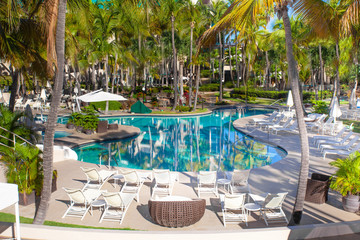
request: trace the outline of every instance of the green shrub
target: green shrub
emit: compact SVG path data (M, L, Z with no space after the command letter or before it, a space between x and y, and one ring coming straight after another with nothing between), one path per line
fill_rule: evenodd
M98 116L94 110L89 107L84 107L86 108L83 108L81 113L75 112L71 114L68 123L73 123L75 126L80 127L80 126L84 128L85 129L94 130L97 128L98 124L99 121Z
M188 106L177 106L176 109L177 111L182 112L188 112L192 110L192 108Z
M210 77L211 73L209 69L204 69L203 71L202 69L200 75L202 78L206 78Z
M247 95L251 97L263 98L278 99L286 99L288 95L288 91L268 91L252 89L251 88L247 90ZM246 95L245 87L240 87L242 88L235 88L232 93L232 94L236 96L241 95ZM311 92L303 92L303 100L310 100L311 98L314 94ZM234 94L239 94L237 95Z
M246 99L246 95L240 94L230 94L232 98L235 98L244 100ZM256 97L253 97L248 95L247 100L250 101L256 101Z
M218 91L219 91L219 86L221 86L217 83L213 83L209 84L205 84L199 87L199 91L211 92Z
M224 87L229 88L233 88L236 86L231 82L229 81L224 83Z
M329 113L328 112L328 107L326 103L327 102L321 101L313 101L314 107L313 105L314 109L314 113L325 114Z

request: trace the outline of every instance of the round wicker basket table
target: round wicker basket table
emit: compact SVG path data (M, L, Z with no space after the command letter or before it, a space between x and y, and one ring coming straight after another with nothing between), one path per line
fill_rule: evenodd
M154 221L156 223L163 226L170 227L182 227L191 225L199 221L203 217L205 210L206 203L205 199L194 199L178 196L170 196L162 198L150 200L148 203L150 215Z

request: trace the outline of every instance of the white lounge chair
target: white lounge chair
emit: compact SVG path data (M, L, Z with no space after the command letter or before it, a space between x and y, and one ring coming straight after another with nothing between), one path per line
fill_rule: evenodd
M281 121L284 119L285 115L280 115L275 121L271 122L263 122L259 123L260 128L260 130L263 126L265 130L266 129L270 126L275 125L280 125Z
M338 145L324 144L320 146L320 149L322 153L325 150L330 149L347 150L351 148L358 140L360 136L357 135L346 144L344 145Z
M134 171L122 172L122 173L124 177L124 184L122 187L120 192L123 193L130 193L135 194L134 197L135 195L138 203L140 198L139 195L140 191L146 178L140 176L140 175L137 171L133 170Z
M246 226L248 225L247 222L247 215L244 208L246 194L241 194L231 195L227 194L223 195L221 193L220 197L223 219L223 223L226 228L226 223L232 223L245 222Z
M321 140L317 141L317 148L318 148L322 147L320 146L326 144L339 145L343 145L353 134L353 132L351 131L341 139L339 140Z
M96 168L86 168L80 167L85 174L87 178L87 183L84 185L83 190L88 189L100 189L106 181L108 181L110 177L117 173L117 171L113 171L103 170L98 171Z
M102 193L100 190L90 189L85 190L79 189L63 188L65 192L66 192L70 199L70 204L67 210L63 216L62 217L68 216L81 217L82 221L88 211L91 207L91 203L97 199L101 194ZM92 216L92 211L90 213Z
M153 169L153 175L155 179L155 185L152 192L152 196L153 198L155 194L158 195L171 195L174 185L175 182L178 181L178 172L171 172L168 170L157 169Z
M282 209L282 205L288 193L284 192L285 193L269 193L264 197L257 195L250 194L250 196L260 207L260 212L267 226L268 226L269 222L283 222L285 221L288 225L288 221L286 216Z
M285 123L281 124L282 123L268 126L268 129L271 130L274 128L278 128L283 127L285 128L289 126L292 120L292 117L289 117L286 121Z
M218 196L217 179L217 172L215 171L199 171L197 178L198 182L198 195L200 199L200 193L202 192L213 193L217 196Z
M356 151L360 150L360 143L358 143L358 144L354 146L354 147L347 150L328 149L327 151L327 149L323 151L323 159L325 159L326 155L330 154L334 154L339 155L348 156Z
M102 194L106 203L106 206L100 220L100 224L103 220L112 221L119 221L121 225L125 217L127 211L133 200L135 196L135 194L128 193L114 192L112 193L104 193Z
M276 134L281 131L285 131L292 132L296 130L298 126L297 121L296 119L290 126L286 127L280 127L272 128L273 132L274 133Z
M254 118L250 119L249 123L250 121L250 123L255 125L261 122L271 122L275 119L278 114L277 110L276 112L275 110L269 117L265 118Z
M249 189L248 179L250 174L250 170L234 170L232 174L231 181L230 189L232 194L237 193L250 193L250 187Z
M315 127L317 127L321 126L324 122L324 121L327 116L326 114L322 114L319 118L315 119L315 121L311 122L306 122L307 127L310 131L311 130Z
M347 127L343 127L338 133L336 136L314 136L313 139L313 143L314 145L318 145L317 142L321 140L333 140L335 141L342 140L340 139L347 129Z

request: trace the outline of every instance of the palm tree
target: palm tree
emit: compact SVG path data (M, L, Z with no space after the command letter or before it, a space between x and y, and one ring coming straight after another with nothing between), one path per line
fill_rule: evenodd
M58 4L58 8L53 9L53 11L57 12L56 19L56 56L57 60L56 69L56 76L53 91L52 102L46 125L44 138L43 159L43 174L44 172L43 185L40 203L33 222L35 224L43 224L45 220L51 195L51 190L53 171L53 150L55 130L62 92L63 84L64 69L65 49L65 31L66 9L67 0L59 0ZM53 16L54 12L52 12L50 16Z
M293 49L293 43L291 33L291 25L288 13L288 9L290 2L276 1L256 1L244 2L236 0L229 8L222 19L212 28L203 34L202 43L203 44L207 43L210 39L214 37L216 33L224 29L230 29L235 22L238 29L243 29L248 24L256 21L256 18L260 12L267 12L270 10L275 9L277 13L283 20L285 32L286 48L287 52L286 53L288 64L288 73L291 84L292 91L298 123L301 147L301 164L299 174L299 178L298 189L291 220L291 224L300 224L304 203L309 165L309 148L306 127L304 119L300 95L299 82L299 76L297 68L297 63L294 56Z

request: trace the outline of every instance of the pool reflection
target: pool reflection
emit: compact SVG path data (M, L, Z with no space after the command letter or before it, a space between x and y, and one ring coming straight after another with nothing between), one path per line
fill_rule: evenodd
M150 169L157 168L178 171L217 170L220 166L221 170L230 171L234 169L247 169L261 167L275 162L283 158L286 154L283 150L254 140L233 128L232 122L240 117L240 113L233 109L216 111L209 115L192 117L132 117L112 118L106 119L111 123L117 122L123 125L132 125L140 128L142 132L137 136L132 138L115 141L98 143L79 147L75 149L79 157L79 160L98 164L143 169ZM256 112L250 111L244 114L258 114L263 113L258 110Z

